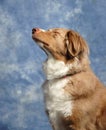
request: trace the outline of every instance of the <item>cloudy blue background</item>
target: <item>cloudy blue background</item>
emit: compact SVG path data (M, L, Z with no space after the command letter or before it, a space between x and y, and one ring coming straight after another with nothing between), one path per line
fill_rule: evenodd
M44 107L42 95L42 91L40 87L43 82L45 78L41 68L42 64L41 63L45 60L46 56L34 42L31 37L31 29L34 27L39 27L45 29L56 27L62 27L69 28L73 29L77 31L85 38L89 45L91 54L90 52L91 65L94 71L104 84L106 84L106 23L106 0L0 0L0 130L49 130L51 129L44 111Z

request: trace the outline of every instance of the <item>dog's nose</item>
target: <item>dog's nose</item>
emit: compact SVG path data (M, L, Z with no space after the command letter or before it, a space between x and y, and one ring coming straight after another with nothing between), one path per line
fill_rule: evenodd
M41 30L38 28L33 28L32 30L32 34L37 33Z

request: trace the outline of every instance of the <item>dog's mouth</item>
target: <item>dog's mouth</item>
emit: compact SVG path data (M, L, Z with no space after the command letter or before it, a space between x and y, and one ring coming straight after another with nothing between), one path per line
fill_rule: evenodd
M42 40L40 39L42 38L38 38L37 34L39 34L39 32L43 31L41 32L45 31L38 28L33 28L32 31L32 38L37 44L38 42L38 45L42 47L45 46L49 46L47 43Z
M51 53L51 52L50 49L51 51L49 44L50 43L47 43L43 36L45 31L46 30L44 30L37 28L33 28L32 31L32 38L37 44L47 55L48 57Z
M35 42L40 46L42 47L45 46L49 46L48 43L45 42L36 38L32 37Z

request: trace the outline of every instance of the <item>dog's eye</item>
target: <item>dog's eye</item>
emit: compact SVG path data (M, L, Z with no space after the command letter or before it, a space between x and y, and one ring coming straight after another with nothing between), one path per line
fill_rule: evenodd
M58 36L59 34L59 32L53 32L53 36L54 38Z
M53 30L51 29L46 30L50 32Z

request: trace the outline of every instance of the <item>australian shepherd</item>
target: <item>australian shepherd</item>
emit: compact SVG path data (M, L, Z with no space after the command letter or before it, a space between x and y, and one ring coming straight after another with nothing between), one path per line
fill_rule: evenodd
M49 118L49 120L53 129L54 130L106 130L106 89L105 87L95 75L92 70L90 66L89 58L88 57L89 53L89 49L87 44L80 34L74 31L69 29L57 28L50 29L46 31L38 28L33 28L32 31L32 37L35 42L44 50L48 57L46 61L44 62L43 67L44 71L46 75L47 79L43 85L42 87L43 89L46 112Z

